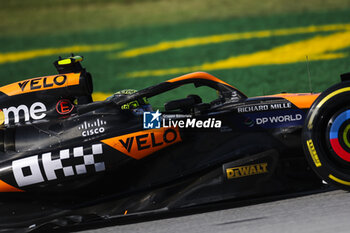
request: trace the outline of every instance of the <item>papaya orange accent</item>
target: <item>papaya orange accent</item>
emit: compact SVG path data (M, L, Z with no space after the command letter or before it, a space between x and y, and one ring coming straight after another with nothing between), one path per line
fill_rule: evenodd
M0 192L24 192L24 191L10 185L6 183L1 180L0 181Z
M68 74L63 74L34 78L25 80L10 84L0 88L0 91L9 96L19 95L21 94L39 91L51 89L61 88L65 87L79 84L80 73L72 73Z
M138 160L143 158L153 153L166 147L176 143L182 141L178 128L162 128L158 129L154 129L146 130L119 136L107 139L100 141L123 153L133 158Z
M69 74L70 77L68 79L67 86L79 85L80 77L80 73L73 73Z
M311 93L282 93L284 94L269 95L263 97L281 97L288 100L289 101L296 106L301 109L308 108L310 108L313 103L320 94L319 93L315 94Z
M171 83L180 81L184 80L193 79L203 79L210 80L216 82L221 83L227 86L234 87L229 84L205 72L195 72L187 74L186 74L182 76L165 81L167 82L171 82Z

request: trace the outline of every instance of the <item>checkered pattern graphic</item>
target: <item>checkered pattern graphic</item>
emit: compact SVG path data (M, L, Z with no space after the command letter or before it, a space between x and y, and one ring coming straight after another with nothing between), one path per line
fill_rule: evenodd
M60 151L58 159L52 159L52 153L50 152L42 154L42 159L44 166L45 173L48 180L53 180L57 179L56 171L62 170L65 177L76 175L74 171L73 166L63 166L62 161L70 159L70 149L65 149ZM83 164L79 164L75 165L76 174L80 175L81 174L87 174L87 166L92 165L97 173L105 170L105 166L104 162L95 162L95 156L103 154L102 144L93 144L92 147L92 153L84 155L84 147L79 147L73 148L73 157L76 158L80 157L83 158Z
M16 181L19 187L26 186L43 182L47 180L48 181L60 179L67 177L94 172L100 172L105 171L105 162L100 162L103 158L103 149L102 144L93 144L90 150L85 150L85 155L83 146L70 149L59 150L59 156L55 153L49 152L42 154L41 159L44 174L43 174L39 164L39 155L32 156L16 160L12 162L13 173ZM86 153L86 151L90 151L90 153Z
M74 175L73 167L71 166L67 166L69 167L63 167L63 170L65 177ZM69 159L69 149L64 149L66 150L61 150L60 153L60 160L67 159Z
M75 167L77 174L83 174L87 173L87 171L86 166L91 165L93 165L95 169L96 172L100 172L105 170L105 166L104 162L95 162L95 155L98 155L103 153L102 148L102 144L96 144L92 145L92 154L88 154L84 155L83 147L77 147L73 149L73 156L76 157L83 157L84 164L80 164L75 166Z

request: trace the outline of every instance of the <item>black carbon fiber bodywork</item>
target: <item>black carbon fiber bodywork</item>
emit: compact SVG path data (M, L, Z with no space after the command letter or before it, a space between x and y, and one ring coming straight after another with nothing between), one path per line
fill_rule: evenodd
M90 81L82 81L78 85L36 91L14 96L0 94L0 102L5 119L0 132L0 188L3 192L0 196L0 228L5 231L17 229L29 231L45 226L52 225L56 227L79 224L97 220L114 218L126 214L144 214L156 211L169 211L226 200L253 197L314 189L322 186L322 182L309 168L303 152L301 141L301 132L308 109L299 108L285 98L279 97L269 97L249 98L232 86L207 77L205 73L199 73L197 78L182 79L164 82L132 94L120 97L115 96L105 101L89 103L74 103L75 100L91 94ZM191 106L186 106L186 112L182 109L162 113L162 119L170 119L175 121L191 119L206 121L213 119L222 123L216 128L186 127L165 127L164 122L161 129L145 129L143 124L144 116L121 108L123 104L145 97L151 97L186 84L203 85L211 87L219 92L219 99L207 104L193 102ZM11 194L5 191L25 191ZM86 76L85 70L81 75L81 80Z

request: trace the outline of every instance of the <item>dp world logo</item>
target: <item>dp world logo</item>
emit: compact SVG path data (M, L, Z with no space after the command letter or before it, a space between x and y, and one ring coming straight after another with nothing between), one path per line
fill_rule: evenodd
M144 112L143 115L143 128L146 129L151 129L160 128L161 126L161 119L160 121L161 112L160 114L158 109L156 112Z

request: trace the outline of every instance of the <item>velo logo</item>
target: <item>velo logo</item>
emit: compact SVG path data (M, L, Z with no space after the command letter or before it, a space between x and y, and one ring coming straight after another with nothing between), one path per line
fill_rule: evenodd
M123 153L135 159L141 159L155 152L171 145L182 141L179 130L178 128L162 128L158 129L153 129L141 131L119 136L103 140L102 142Z

